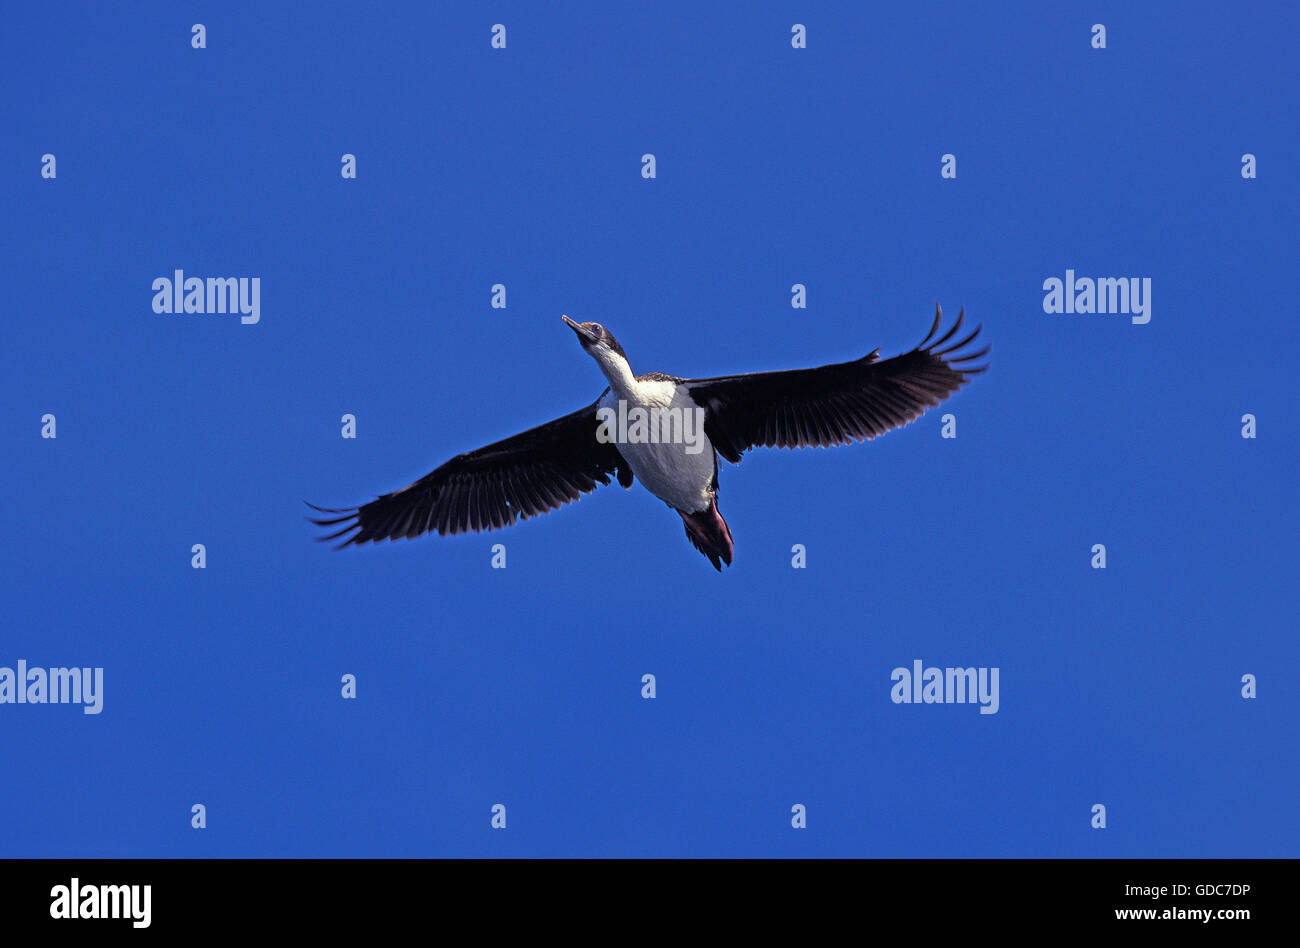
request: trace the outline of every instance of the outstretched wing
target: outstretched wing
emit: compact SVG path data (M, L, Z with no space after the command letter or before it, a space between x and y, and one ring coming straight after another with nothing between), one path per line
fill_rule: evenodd
M978 327L963 339L945 346L960 329L965 310L943 336L936 339L942 313L937 306L935 321L928 336L910 352L879 362L877 349L859 360L807 369L685 380L693 400L705 409L705 431L718 453L729 462L739 462L743 452L754 446L779 447L831 446L875 437L911 421L952 394L973 375L986 370L986 365L970 365L988 353L989 347L971 353L965 349L979 335Z
M608 482L614 473L625 488L632 484L632 473L612 442L602 443L596 438L599 426L595 403L568 415L471 452L461 454L406 487L353 509L312 508L336 516L311 521L322 527L344 526L321 540L335 539L349 534L338 547L400 537L411 538L433 530L442 535L498 529L557 508Z

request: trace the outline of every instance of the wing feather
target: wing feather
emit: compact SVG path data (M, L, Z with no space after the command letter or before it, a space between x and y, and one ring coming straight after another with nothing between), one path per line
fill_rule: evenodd
M613 443L601 443L597 438L599 424L594 403L568 415L471 452L461 454L409 485L356 508L336 509L310 506L323 514L338 515L311 519L317 526L341 528L320 538L324 540L342 539L340 547L402 537L410 538L433 531L443 535L499 529L560 507L609 482L613 473L625 487L631 484L631 473Z
M924 340L909 352L881 361L876 350L858 360L807 369L685 380L693 399L705 409L705 430L720 455L735 464L750 447L822 447L870 439L913 421L928 408L940 403L987 366L971 364L989 354L989 346L972 352L966 348L979 336L980 326L953 343L964 321L964 310L941 336L942 312L937 305L935 320Z

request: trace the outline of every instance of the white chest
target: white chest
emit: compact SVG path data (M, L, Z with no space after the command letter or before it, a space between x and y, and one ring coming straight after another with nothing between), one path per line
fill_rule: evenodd
M704 431L702 411L674 383L666 381L635 381L623 391L613 388L601 399L599 408L607 410L603 416L621 455L625 458L636 477L647 490L678 510L690 513L705 509L710 503L710 488L714 472L714 451Z

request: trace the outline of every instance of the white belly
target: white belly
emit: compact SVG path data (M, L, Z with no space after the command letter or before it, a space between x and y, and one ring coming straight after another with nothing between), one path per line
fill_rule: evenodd
M601 399L600 406L619 414L622 400L622 415L627 422L617 434L616 446L642 485L654 495L680 511L692 513L708 508L711 501L710 490L714 473L714 452L693 403L684 395L679 395L671 382L637 381L631 391L624 394L612 389ZM651 409L674 410L674 426L665 426L663 412L656 417ZM638 407L647 423L642 430L635 423ZM658 428L657 444L653 431Z

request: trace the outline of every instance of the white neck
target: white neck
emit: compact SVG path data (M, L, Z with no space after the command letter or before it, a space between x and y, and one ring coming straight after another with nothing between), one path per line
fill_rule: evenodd
M628 361L618 353L601 347L596 347L588 351L595 360L615 391L625 395L631 392L635 384L635 379Z

